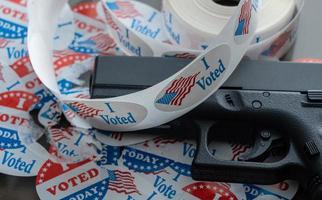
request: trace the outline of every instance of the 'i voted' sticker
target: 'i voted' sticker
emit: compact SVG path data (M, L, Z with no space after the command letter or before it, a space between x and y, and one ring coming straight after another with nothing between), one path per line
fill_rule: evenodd
M63 163L64 164L55 163L50 160L47 160L40 169L37 176L36 183L36 187L38 195L42 199L51 199L55 200L60 199L72 200L81 199L85 200L95 199L99 200L104 198L108 190L109 176L108 171L103 169L98 166L91 160L87 160L77 163L73 164L69 164Z

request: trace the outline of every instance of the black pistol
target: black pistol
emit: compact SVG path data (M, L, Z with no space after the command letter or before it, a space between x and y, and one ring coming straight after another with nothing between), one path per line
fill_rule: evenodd
M203 103L184 117L194 122L198 130L198 150L192 165L192 177L197 180L263 184L273 184L288 179L298 180L312 200L322 200L322 142L321 138L322 130L322 65L284 62L260 61L243 60L232 75L219 90ZM175 58L125 57L96 57L96 66L91 78L91 98L102 98L119 96L145 89L165 79L187 65L191 60ZM237 161L219 160L208 150L208 144L213 140L224 138L230 140L242 140L246 143L250 142L253 147L251 151L239 157ZM278 155L279 159L267 159L268 155Z

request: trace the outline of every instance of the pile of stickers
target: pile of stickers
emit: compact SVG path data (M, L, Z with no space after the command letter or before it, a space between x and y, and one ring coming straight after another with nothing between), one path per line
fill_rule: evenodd
M62 113L73 115L67 108L60 108L55 98L42 84L34 72L29 59L26 41L28 22L27 0L0 0L0 173L16 176L36 176L35 185L39 198L44 200L57 199L75 200L122 199L130 200L195 199L209 200L213 199L228 200L277 199L283 200L292 199L297 191L299 185L293 181L287 181L271 186L209 182L197 182L192 179L190 169L192 160L196 151L196 142L188 140L179 140L152 135L136 135L88 130L60 124ZM109 34L104 19L101 15L102 3L95 1L75 2L65 9L59 24L54 46L60 49L54 52L54 63L57 80L61 93L74 97L89 97L89 91L85 81L79 78L84 73L92 69L95 56L100 55L123 55L114 40ZM235 160L241 155L248 152L250 147L231 144L214 144L211 148L216 155L228 159ZM42 137L47 138L48 147L37 142ZM93 114L94 111L88 110L88 115Z

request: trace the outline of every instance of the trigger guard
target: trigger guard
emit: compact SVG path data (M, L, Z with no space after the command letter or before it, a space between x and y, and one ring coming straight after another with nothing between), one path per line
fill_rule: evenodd
M264 155L269 151L273 141L273 137L271 132L269 130L263 129L265 130L261 130L260 134L257 134L256 137L254 145L251 151L247 152L244 154L240 156L239 155L238 161L257 161Z

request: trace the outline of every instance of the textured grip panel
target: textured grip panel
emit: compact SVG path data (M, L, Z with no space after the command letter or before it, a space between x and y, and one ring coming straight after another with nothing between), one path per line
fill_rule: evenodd
M320 152L315 142L313 141L308 141L310 142L306 142L305 145L305 150L307 154L311 157L315 156L320 154Z

